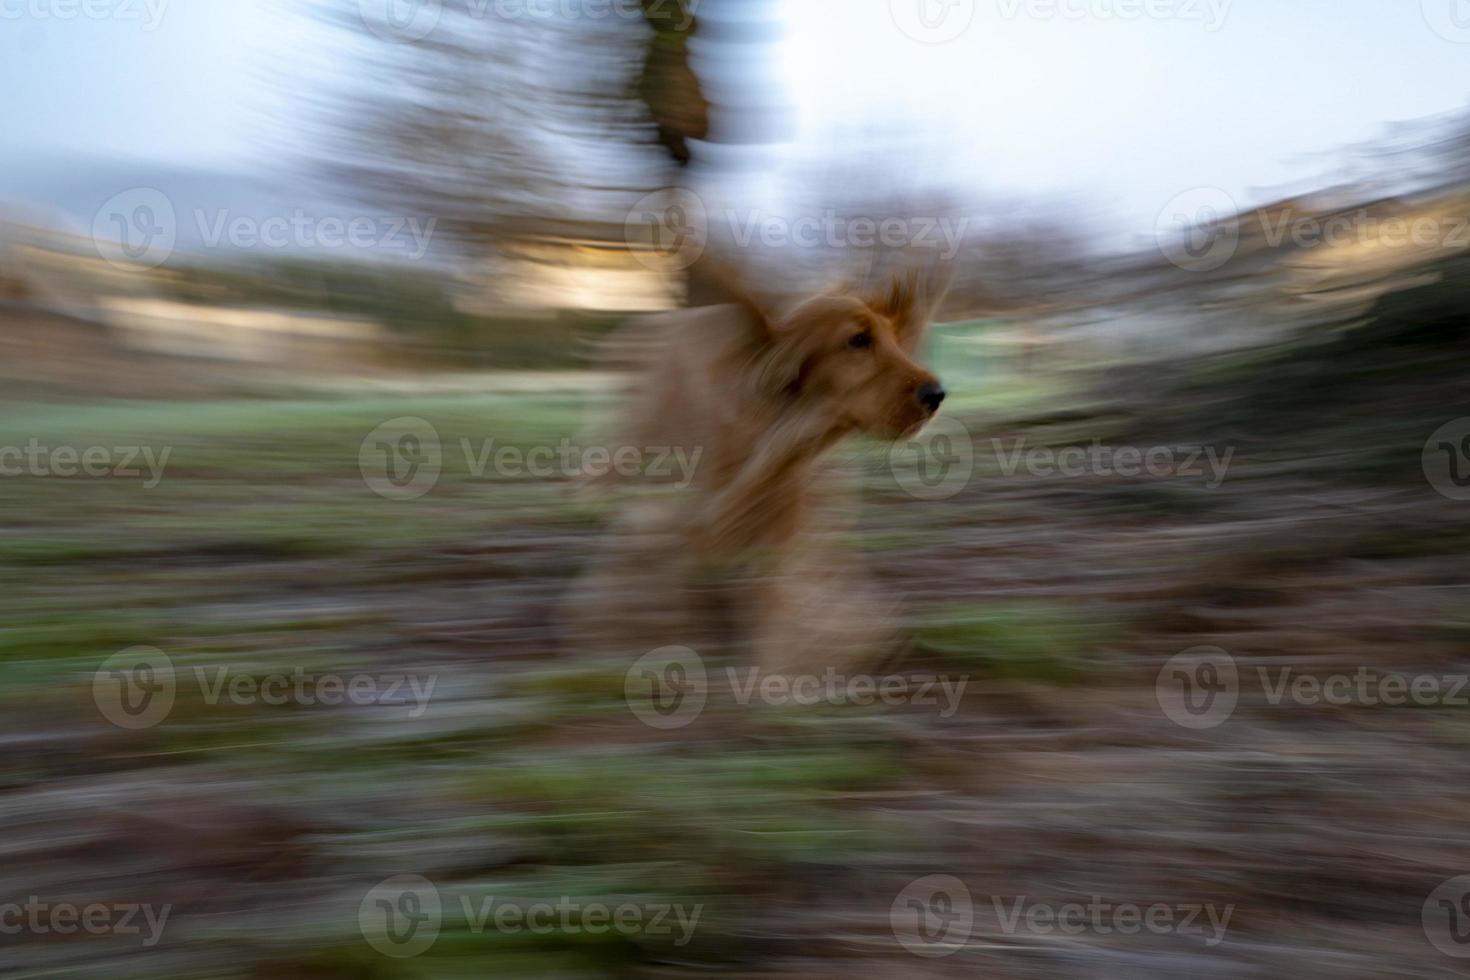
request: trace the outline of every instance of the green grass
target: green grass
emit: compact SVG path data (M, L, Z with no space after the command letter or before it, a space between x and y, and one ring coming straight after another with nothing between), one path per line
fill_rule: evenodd
M807 875L912 853L897 822L849 800L898 786L910 771L879 711L737 710L714 703L686 737L650 737L626 709L622 664L544 661L496 666L482 675L474 716L445 729L288 705L206 703L192 678L194 668L252 677L300 668L315 673L412 669L422 638L394 603L464 603L468 619L495 589L573 572L577 547L558 543L567 560L521 567L524 550L486 558L504 539L584 532L606 515L606 502L576 496L557 483L471 472L460 440L526 448L574 438L588 420L590 400L550 393L16 406L0 423L0 445L170 447L164 480L150 489L134 478L0 478L0 658L12 682L2 700L9 709L44 705L52 717L80 720L100 732L112 760L140 768L201 763L351 811L354 799L377 800L388 786L414 802L424 821L395 831L343 829L322 847L335 856L437 840L501 841L519 860L445 885L448 895L513 895L530 901L621 896L706 905L698 943L674 951L667 938L555 932L537 937L476 932L451 915L432 952L408 962L388 961L365 947L352 919L302 921L318 952L282 961L281 974L316 966L338 977L614 976L668 955L715 965L729 962L762 902ZM106 729L92 701L91 672L107 657L134 644L160 647L187 678L166 721L140 733ZM418 416L434 424L445 452L443 472L430 494L413 501L383 500L361 478L358 455L364 437L384 420ZM1042 635L1031 618L1013 616L970 631L998 664L1040 663L1066 630ZM870 551L921 545L934 536L917 509L852 536ZM296 956L284 939L248 934L249 941ZM618 733L626 724L630 738L583 736L582 731Z
M981 668L998 677L1060 685L1078 682L1093 668L1091 653L1110 642L1117 633L1117 624L1094 620L1070 608L1039 602L1006 601L946 606L923 614L916 625L916 640L922 648L960 664Z

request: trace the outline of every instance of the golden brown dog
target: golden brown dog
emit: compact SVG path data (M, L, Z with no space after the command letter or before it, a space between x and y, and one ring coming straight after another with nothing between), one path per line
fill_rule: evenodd
M824 456L843 438L856 432L891 441L914 432L936 413L946 394L935 375L915 360L916 349L945 289L947 269L902 272L875 296L830 293L774 309L727 285L736 302L660 315L641 328L650 348L612 442L645 450L671 448L696 464L687 488L671 493L653 476L623 505L612 533L579 590L572 608L586 642L635 650L675 643L693 647L710 643L709 622L724 619L768 672L812 665L812 659L852 661L859 648L871 649L885 631L881 608L870 601L849 557L834 549L831 520L842 511L818 505L826 495L818 477Z

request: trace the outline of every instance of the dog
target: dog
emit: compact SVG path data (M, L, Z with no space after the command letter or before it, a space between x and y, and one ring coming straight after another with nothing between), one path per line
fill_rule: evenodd
M937 376L917 360L917 348L948 287L949 267L901 270L877 293L833 289L797 302L762 302L726 271L718 274L732 302L656 315L639 327L643 356L610 441L622 446L666 448L698 462L680 490L651 474L614 480L633 491L624 498L606 540L574 594L570 616L583 640L602 646L648 650L658 646L734 646L749 651L763 671L779 673L868 656L889 634L887 611L834 540L851 508L840 507L836 489L822 480L824 460L843 439L860 434L888 442L913 435L938 412L947 395Z

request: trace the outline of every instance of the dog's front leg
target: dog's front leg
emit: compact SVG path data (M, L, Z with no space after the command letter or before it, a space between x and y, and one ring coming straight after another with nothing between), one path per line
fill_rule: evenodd
M854 565L855 558L838 550L832 542L806 539L783 555L778 565L754 583L751 607L753 658L763 673L789 676L796 673L820 675L829 670L845 675L874 668L895 650L897 603L875 590L860 567Z

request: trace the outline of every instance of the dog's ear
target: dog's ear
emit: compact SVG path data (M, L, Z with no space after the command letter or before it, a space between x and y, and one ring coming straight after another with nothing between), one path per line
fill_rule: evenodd
M690 270L691 299L697 305L727 305L733 308L730 314L740 320L739 343L728 352L730 376L742 378L759 397L780 397L795 392L806 356L801 349L801 332L789 328L794 307L754 285L744 271L717 255L706 252Z
M765 324L766 337L761 343L758 383L763 392L770 395L793 395L800 389L802 376L812 358L820 354L823 345L829 343L837 324L871 321L872 315L870 307L860 301L838 296L820 296L776 312Z
M747 308L747 315L752 317L751 339L757 351L758 365L755 380L760 392L769 397L788 397L796 394L810 353L814 326L808 302L782 310L756 312Z
M753 379L759 393L764 396L778 398L794 396L800 388L800 381L806 362L806 357L798 342L800 338L793 334L785 336L770 336L758 357L758 365Z
M917 345L928 325L939 309L948 291L954 275L954 266L950 261L936 261L927 266L911 266L895 273L888 287L869 303L872 308L892 321L904 346L911 348Z
M727 259L708 252L697 260L688 272L691 294L691 306L729 304L739 307L753 322L768 323L776 316L781 299L754 282L746 272Z

